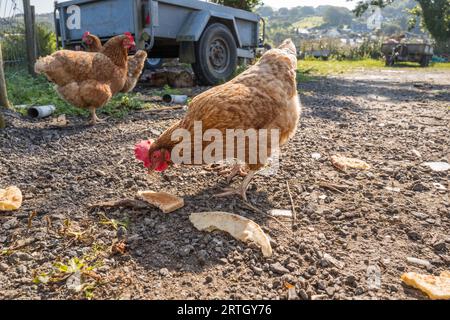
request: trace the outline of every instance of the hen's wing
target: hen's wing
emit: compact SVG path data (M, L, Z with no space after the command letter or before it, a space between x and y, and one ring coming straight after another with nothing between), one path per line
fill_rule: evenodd
M78 51L60 50L51 55L39 59L35 65L35 71L40 74L45 74L50 81L62 86L75 81L82 81L88 79L92 72L93 64L96 54Z
M127 79L123 88L121 91L123 93L127 93L133 90L137 83L144 67L146 58L147 58L147 54L144 50L140 50L133 56L129 57L128 62L128 66Z

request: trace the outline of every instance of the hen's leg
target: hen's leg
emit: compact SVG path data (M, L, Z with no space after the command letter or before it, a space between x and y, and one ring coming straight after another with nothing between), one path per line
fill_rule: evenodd
M88 125L94 125L98 123L103 123L106 121L101 119L96 115L96 109L94 108L90 108L91 117L88 123L90 124Z
M242 165L238 164L236 164L230 169L225 169L219 172L219 175L224 175L228 173L226 180L229 185L235 177L239 175L239 176L243 177L247 176L247 173Z
M215 197L222 197L230 195L237 194L241 196L244 200L245 201L247 201L246 193L250 182L256 173L257 172L252 170L248 172L241 185L236 189L232 188L228 188L224 189L224 192L215 195Z

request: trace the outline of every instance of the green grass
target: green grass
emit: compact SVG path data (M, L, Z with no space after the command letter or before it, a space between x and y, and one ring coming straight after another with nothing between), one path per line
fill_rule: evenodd
M371 59L353 60L342 60L344 61L332 60L325 61L314 59L310 59L306 60L300 60L298 63L299 73L311 76L322 76L335 75L357 71L363 71L367 69L384 69L397 70L405 68L410 69L427 71L428 70L450 70L450 63L433 63L427 68L422 68L416 63L406 63L398 64L393 67L385 67L384 61Z
M54 84L47 81L45 77L41 76L34 78L29 75L25 70L10 70L6 69L6 76L8 95L9 99L13 105L26 105L30 106L43 105L55 105L56 108L55 115L65 114L68 115L88 115L89 111L74 107L60 98L54 88ZM98 110L99 112L116 118L122 118L132 110L142 109L146 107L138 98L136 94L131 93L127 94L118 94L104 107ZM26 109L17 109L22 113L26 112Z
M313 16L309 17L306 17L300 20L293 24L295 28L312 28L322 26L320 25L324 24L324 20L323 17L317 16Z

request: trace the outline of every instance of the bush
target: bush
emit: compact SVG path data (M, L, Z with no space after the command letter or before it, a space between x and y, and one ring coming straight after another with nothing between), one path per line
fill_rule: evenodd
M18 63L21 62L25 62L27 57L25 34L25 28L23 24L20 24L15 27L7 31L0 32L0 38L2 42L2 51L4 60ZM44 56L53 53L56 49L56 35L47 24L39 23L36 26L37 46L38 56Z

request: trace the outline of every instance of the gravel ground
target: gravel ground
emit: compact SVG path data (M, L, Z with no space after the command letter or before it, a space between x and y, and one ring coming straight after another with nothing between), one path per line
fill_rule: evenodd
M52 127L49 120L33 121L9 112L6 117L11 126L0 133L0 186L17 185L24 193L24 203L20 210L0 214L0 299L214 299L284 299L288 298L311 299L426 299L421 293L401 284L400 275L408 271L438 274L449 267L450 227L449 177L448 172L434 172L421 164L427 161L450 161L450 73L419 70L373 71L333 77L299 85L304 110L298 132L293 140L282 149L281 169L276 176L255 178L248 193L249 201L262 212L249 209L239 198L216 199L211 196L226 186L224 178L201 167L179 167L168 170L166 174L149 176L134 160L133 144L144 138L154 138L183 114L183 110L159 112L136 112L121 120L109 120L105 126L85 127L83 118L70 118L70 124L63 128ZM257 247L242 243L221 232L207 233L197 231L188 220L189 213L210 210L234 212L256 221L272 239L274 255L265 259ZM138 190L163 190L184 197L186 206L172 214L164 214L155 209L89 209L90 204L134 196ZM331 165L329 159L334 153L363 159L373 167L367 171L338 172ZM272 209L291 209L286 181L290 187L298 218L296 224L289 217L271 218L265 213ZM407 262L408 257L426 260L424 267ZM320 159L312 158L311 153L320 153Z

